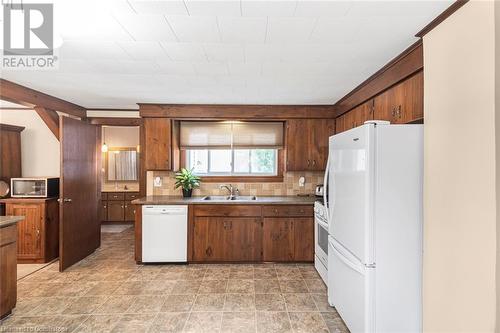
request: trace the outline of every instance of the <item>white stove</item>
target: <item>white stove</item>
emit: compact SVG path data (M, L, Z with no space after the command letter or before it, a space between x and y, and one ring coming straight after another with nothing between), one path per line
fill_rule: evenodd
M319 200L314 203L315 227L315 267L322 279L327 285L328 271L328 232L329 228L328 227L327 210L323 203Z

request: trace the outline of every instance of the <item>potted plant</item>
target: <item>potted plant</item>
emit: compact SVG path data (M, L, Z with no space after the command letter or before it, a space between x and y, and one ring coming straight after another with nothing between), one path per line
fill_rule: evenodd
M193 174L193 169L189 170L182 168L181 170L175 173L175 189L182 187L183 197L192 197L192 190L200 186L200 177Z

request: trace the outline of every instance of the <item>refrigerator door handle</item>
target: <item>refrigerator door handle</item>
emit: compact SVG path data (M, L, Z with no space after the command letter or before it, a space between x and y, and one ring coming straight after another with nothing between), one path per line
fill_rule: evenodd
M329 243L331 247L333 250L333 254L337 256L342 262L352 269L363 275L365 275L363 268L347 259L341 252L337 250L333 243L329 240Z
M329 211L328 192L328 184L329 170L330 160L330 156L328 155L325 173L324 176L324 183L323 181L324 186L323 197L324 203L326 210L326 218L328 222L330 217Z

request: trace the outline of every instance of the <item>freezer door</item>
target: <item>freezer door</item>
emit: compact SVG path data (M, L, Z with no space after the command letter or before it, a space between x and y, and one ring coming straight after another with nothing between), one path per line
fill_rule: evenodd
M329 182L328 187L330 200L329 213L330 218L329 233L363 263L369 264L374 262L373 230L374 168L374 158L375 124L367 124L330 137L329 148L330 161L329 166Z
M344 249L330 237L329 239L328 270L328 300L330 305L334 306L351 332L374 332L374 318L375 312L373 298L375 268L367 268L354 258L349 252Z

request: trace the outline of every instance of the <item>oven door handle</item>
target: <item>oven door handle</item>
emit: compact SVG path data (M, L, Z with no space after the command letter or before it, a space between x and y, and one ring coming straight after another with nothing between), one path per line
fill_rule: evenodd
M328 231L328 223L325 222L318 218L316 218L316 222L321 226Z

